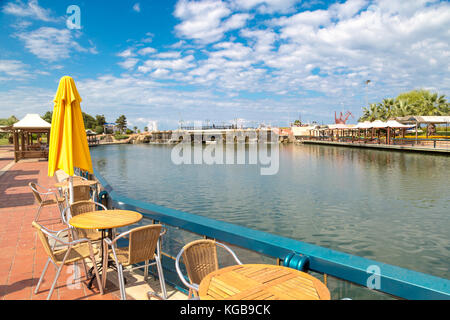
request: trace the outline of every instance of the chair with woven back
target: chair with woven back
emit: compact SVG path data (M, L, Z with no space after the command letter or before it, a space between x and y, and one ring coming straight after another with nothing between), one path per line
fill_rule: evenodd
M75 202L63 210L62 219L64 223L70 227L69 222L70 218L88 212L97 211L100 207L103 211L108 209L102 204L89 200L83 200L81 201ZM102 232L97 230L83 229L77 228L76 232L79 238L86 238L92 241L98 241L102 239Z
M188 243L181 249L176 258L176 270L180 279L189 289L189 297L192 295L198 297L199 284L204 277L210 273L219 269L219 266L217 252L217 247L223 248L231 254L237 264L242 264L234 252L227 246L214 240L202 239ZM180 268L180 261L182 257L188 274L189 282L187 282Z
M69 228L57 231L52 231L33 221L32 225L36 230L46 253L48 257L47 261L37 285L34 293L37 294L50 262L56 267L57 271L47 298L48 301L51 297L62 269L66 265L82 261L85 266L85 259L90 259L93 265L96 265L95 255L99 252L94 249L90 240L88 239L81 239L73 240L59 237L63 232L68 231ZM103 289L98 272L97 268L93 268L97 278L97 284L102 295L103 293ZM85 268L86 277L88 277L87 269ZM57 244L61 246L57 250L56 247ZM52 240L53 245L49 244Z
M119 235L113 239L105 238L104 241L107 246L111 247L111 258L115 261L117 268L121 299L126 300L125 284L123 272L124 267L141 264L130 268L130 270L144 267L144 280L148 279L148 267L156 264L159 279L162 292L162 297L154 292L147 292L148 296L155 297L159 299L167 299L167 296L163 271L161 263L160 238L166 233L161 224L153 224L132 229ZM117 247L117 241L127 236L129 245L126 247ZM103 270L106 270L108 254L104 255ZM103 272L103 286L106 285L107 272ZM149 262L154 260L154 262Z
M93 198L91 192L91 187L86 185L74 185L73 188L74 195L73 200L74 204L76 202L87 200L93 200Z
M30 182L29 185L35 198L39 205L37 212L35 216L34 221L38 221L42 208L47 206L56 205L62 215L63 210L65 202L65 198L58 195L57 191L50 188L46 188L36 183Z

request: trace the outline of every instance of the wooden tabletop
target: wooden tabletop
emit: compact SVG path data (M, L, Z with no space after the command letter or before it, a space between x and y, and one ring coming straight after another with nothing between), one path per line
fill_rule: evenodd
M287 300L330 300L330 293L326 286L319 280L309 274L290 268L275 265L255 264L248 264L246 265L236 265L217 270L207 275L201 282L199 288L199 295L201 300Z
M101 211L96 211L84 213L71 218L69 221L69 224L76 228L87 229L112 229L127 226L138 222L142 219L142 215L138 212L123 210L99 210Z
M73 185L76 186L84 185L85 186L92 186L97 184L98 182L99 181L91 180L78 180L78 179L73 181ZM69 181L67 180L63 182L59 182L54 185L57 188L68 188L69 186Z

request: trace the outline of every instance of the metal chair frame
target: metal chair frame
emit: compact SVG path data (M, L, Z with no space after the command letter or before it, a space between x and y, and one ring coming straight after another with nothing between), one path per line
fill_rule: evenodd
M48 301L51 297L55 288L57 281L68 257L73 247L78 244L84 243L88 243L90 253L90 257L94 266L96 263L95 257L91 241L88 239L81 239L69 241L65 241L59 237L61 233L65 231L69 231L70 228L63 229L58 231L53 231L46 228L41 225L39 225L40 230L48 237L54 240L55 242L51 248L52 253L55 249L57 242L67 247L67 251L60 265L60 266L50 257L49 257L43 270L37 285L35 289L34 293L37 294L41 284L50 262L54 265L57 271L47 298ZM94 268L97 277L97 281L101 294L104 293L102 285L98 273L97 268ZM85 258L81 258L78 260L82 260L85 267L85 272L87 278L88 276L87 270L85 262Z
M65 225L67 225L73 239L78 239L79 235L78 237L77 229L69 224L70 218L72 218L71 211L71 205L68 205L63 211L61 217L62 220ZM104 210L108 210L107 207L100 203L94 201L88 200L83 200L83 202L92 202L94 205L99 206ZM102 240L103 239L89 239L91 242L96 244ZM89 283L88 287L89 289L91 285L93 280L92 279L90 283ZM75 276L77 276L77 273L78 269L75 269ZM85 264L84 265L85 270L87 273L87 268ZM89 270L93 270L94 267L93 267ZM104 249L102 245L102 250Z
M180 267L180 260L185 250L185 248L190 244L187 244L181 249L176 258L175 265L177 273L180 279L185 286L189 288L189 296L194 293L198 296L199 284L193 283L188 283L190 282L186 281L186 277L183 274ZM214 241L216 247L220 247L225 249L233 257L237 264L241 265L242 263L236 255L233 250L224 244L216 241ZM194 300L198 298L194 297ZM192 282L189 278L188 279Z
M108 252L109 252L108 247L109 245L111 247L114 259L116 264L118 275L119 286L120 288L121 300L126 300L125 284L123 272L123 266L119 261L117 257L116 250L116 244L119 239L129 236L137 227L120 234L113 239L105 238L104 241L105 249L104 247L103 273L102 277L103 286L106 286L107 271L107 265L109 257ZM162 266L161 263L161 243L160 238L168 231L163 226L158 238L156 248L156 252L154 255L155 261L150 263L149 264L149 260L144 261L144 264L128 268L129 271L137 269L144 268L144 280L147 281L149 271L148 267L156 264L161 288L163 296L162 297L158 294L154 292L147 292L148 297L152 296L163 300L167 299L167 294Z
M62 215L63 208L62 204L63 202L58 201L58 199L57 190L52 188L46 188L42 186L37 183L29 183L29 187L31 188L33 192L37 193L41 199L38 210L35 216L34 221L38 221L41 211L42 207L46 206L45 201L49 200L48 197L52 195L55 197L55 204L57 205L60 212ZM43 192L38 190L34 186L38 187L41 189L45 190L47 192ZM53 205L53 202L52 204L49 205ZM44 196L44 198L41 197Z
M62 211L61 218L64 224L70 227L71 228L73 228L68 222L72 216L70 212L70 205L69 205ZM100 203L93 201L91 202L97 206L98 206L102 207L103 210L108 210L107 207ZM85 201L89 201L87 200L82 200Z

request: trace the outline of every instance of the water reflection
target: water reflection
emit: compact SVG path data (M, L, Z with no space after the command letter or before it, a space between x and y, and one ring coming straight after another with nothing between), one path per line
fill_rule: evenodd
M95 167L119 192L134 198L280 235L419 271L450 279L450 245L448 235L450 220L448 216L450 202L448 158L441 156L311 145L280 145L279 173L272 176L260 176L259 165L174 165L170 160L171 146L159 145L116 145L97 147L91 151Z

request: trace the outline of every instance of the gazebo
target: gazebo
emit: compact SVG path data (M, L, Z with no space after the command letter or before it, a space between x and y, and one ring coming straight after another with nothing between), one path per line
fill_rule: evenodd
M48 149L50 134L51 124L42 119L38 114L27 114L23 119L13 125L12 129L14 144L14 156L16 162L22 159L39 158L48 158ZM45 140L42 139L45 135Z

